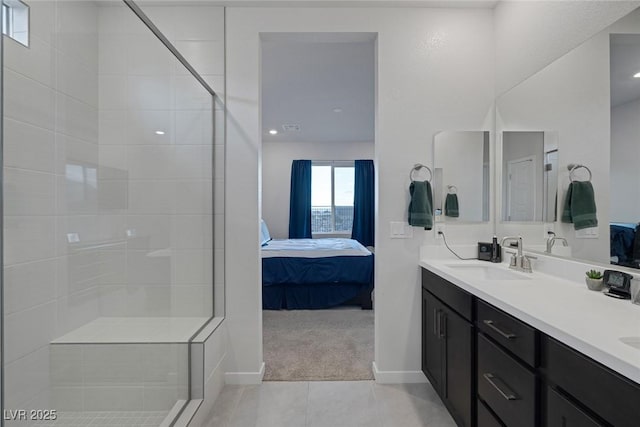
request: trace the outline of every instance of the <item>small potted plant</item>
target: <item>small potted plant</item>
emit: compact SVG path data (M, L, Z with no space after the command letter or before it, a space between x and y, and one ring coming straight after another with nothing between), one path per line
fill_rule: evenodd
M586 272L586 284L590 290L599 291L603 290L603 277L602 272L593 269Z

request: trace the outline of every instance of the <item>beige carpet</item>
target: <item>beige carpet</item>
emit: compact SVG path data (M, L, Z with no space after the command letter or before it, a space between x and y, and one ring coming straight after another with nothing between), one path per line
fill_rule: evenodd
M264 381L318 381L341 380L373 380L372 365L374 354L374 315L372 310L362 310L358 308L346 308L344 309L322 310L263 311L263 334L265 369Z

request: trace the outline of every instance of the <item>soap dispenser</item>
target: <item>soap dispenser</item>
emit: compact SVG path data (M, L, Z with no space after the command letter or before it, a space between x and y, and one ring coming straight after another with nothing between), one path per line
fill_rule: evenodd
M501 261L501 248L497 240L497 236L494 235L492 241L491 249L492 249L491 255L491 259L490 261L494 263L500 263Z

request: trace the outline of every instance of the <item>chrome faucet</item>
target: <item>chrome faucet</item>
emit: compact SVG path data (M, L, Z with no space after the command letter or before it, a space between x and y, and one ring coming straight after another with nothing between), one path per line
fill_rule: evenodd
M502 239L501 244L503 248L506 241L515 241L517 244L517 253L515 252L505 251L512 254L510 262L509 268L524 272L532 273L531 263L530 260L537 258L532 256L527 255L523 255L523 241L521 236L507 236Z
M568 243L566 239L561 237L557 237L555 233L551 231L548 232L548 237L546 243L546 248L545 253L551 254L552 252L552 248L557 240L563 241L562 242L563 246L566 247L568 246Z

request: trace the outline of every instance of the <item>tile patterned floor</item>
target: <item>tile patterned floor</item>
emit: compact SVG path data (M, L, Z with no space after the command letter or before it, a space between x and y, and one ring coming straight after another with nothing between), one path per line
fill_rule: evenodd
M355 381L351 382L268 382L255 386L225 386L215 404L206 427L377 427L455 427L455 423L430 385L426 384L407 384L383 385L370 381Z

